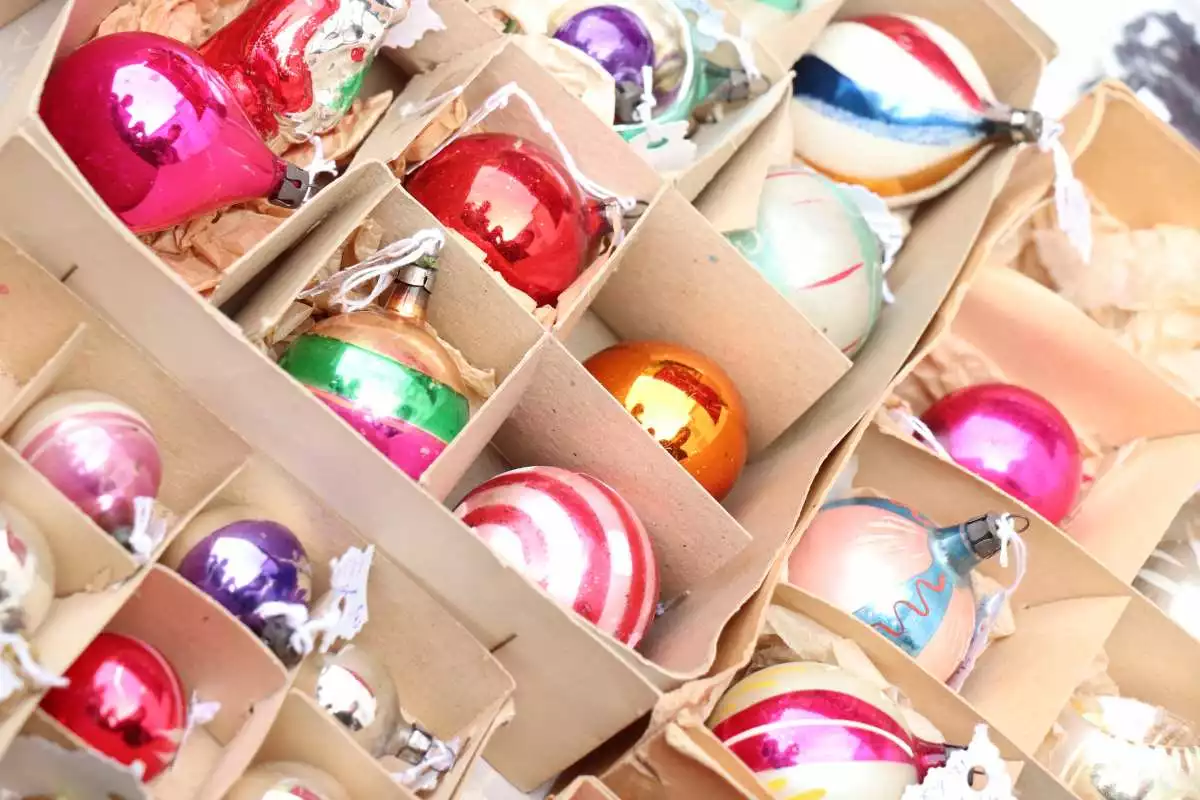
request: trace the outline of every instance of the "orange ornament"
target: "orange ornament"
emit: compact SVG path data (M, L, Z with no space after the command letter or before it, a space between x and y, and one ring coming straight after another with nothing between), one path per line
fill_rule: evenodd
M733 487L745 464L748 448L747 419L744 402L738 390L724 370L705 356L688 348L664 342L625 342L606 349L588 359L583 365L669 453L718 500L723 499Z

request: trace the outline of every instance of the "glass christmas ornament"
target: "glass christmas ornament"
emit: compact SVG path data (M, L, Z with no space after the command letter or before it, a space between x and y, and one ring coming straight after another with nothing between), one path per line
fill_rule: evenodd
M683 13L671 0L568 0L550 14L549 31L557 38L582 50L603 66L617 81L616 129L628 140L647 129L637 110L645 92L642 68L649 61L654 104L650 117L659 124L688 120L693 109L709 91L710 83L694 41L692 27Z
M205 61L222 76L263 139L299 143L336 126L349 109L390 27L404 19L410 6L407 0L257 0L198 48Z
M977 606L968 574L984 560L998 553L1001 546L1001 518L992 514L942 529L912 510L885 498L854 498L825 504L789 558L788 581L861 619L914 658L934 676L945 682L954 673L968 652L976 627Z
M715 735L758 776L774 797L783 800L810 798L825 800L898 800L907 787L919 784L928 770L946 763L949 746L920 740L910 732L899 707L878 687L838 667L810 661L778 664L749 675L723 695L708 722Z
M642 341L617 344L587 359L584 366L667 451L718 500L723 499L733 487L747 459L748 447L748 423L743 399L728 375L717 364L694 350L670 343Z
M0 502L0 632L21 634L26 637L36 631L49 614L55 591L55 567L50 547L41 531L24 515L10 505Z
M334 778L322 771L305 764L279 761L260 764L253 767L243 775L225 796L225 800L316 800L350 800L349 795Z
M356 645L350 645L336 653L320 656L314 669L307 669L297 682L297 687L314 697L320 705L344 726L355 740L374 757L379 758L387 753L388 746L400 723L400 704L395 684L386 666L368 650Z
M451 143L409 175L404 184L408 191L446 226L458 232L483 251L486 262L512 286L530 296L539 305L552 305L597 255L600 237L608 228L601 203L584 195L577 182L553 154L526 139L504 133L467 134Z
M847 356L852 356L864 345L883 305L883 247L854 200L835 183L803 167L776 167L769 171L760 201L756 227L728 234L729 239L759 271L775 287Z
M93 748L127 766L139 760L145 768L143 779L148 782L161 773L175 757L187 720L187 705L181 681L170 663L155 649L144 642L125 635L103 632L92 641L64 675L71 682L67 687L51 689L41 702L42 709Z
M418 479L469 421L469 404L462 375L451 356L426 326L426 309L436 276L436 261L426 256L395 271L395 287L382 308L370 307L324 319L295 341L280 359L279 365L308 388L390 460L413 479Z
M135 501L139 498L156 498L161 484L162 464L159 446L147 421L129 406L105 394L86 389L57 394L42 401L29 410L9 433L8 440L21 456L103 529L123 543L127 542L135 520Z
M954 185L981 162L987 151L997 144L1038 141L1044 121L1034 112L1009 108L998 102L978 62L961 41L929 20L903 14L880 14L836 21L827 27L812 49L794 65L792 113L797 156L838 182L862 184L895 206L911 205L933 197Z
M1200 639L1200 542L1193 540L1168 540L1160 543L1139 571L1132 585L1166 613L1195 638Z
M994 484L1056 524L1062 521L1074 507L1082 482L1082 456L1077 439L1069 423L1059 410L1038 394L1018 386L994 383L967 387L946 395L920 416L938 441L959 465Z
M453 511L505 561L548 592L558 603L569 607L607 633L630 646L637 646L652 621L659 598L659 570L651 542L634 509L606 483L585 474L552 467L530 467L506 472L475 487Z
M1064 734L1049 753L1047 766L1076 796L1085 800L1176 800L1200 795L1200 734L1195 725L1159 708L1135 699L1111 696L1074 699L1057 721Z
M95 38L58 62L47 79L40 99L40 115L46 126L98 195L134 233L155 232L238 202L259 198L290 208L298 207L308 192L308 174L274 155L250 122L224 80L192 49L173 39L149 33L125 32Z
M312 590L312 569L304 547L292 531L250 507L231 506L201 513L179 535L168 556L168 561L174 561L173 554L184 554L174 565L180 575L213 599L260 637L286 665L300 660L289 644L291 631L273 619L264 619L259 610L265 602L280 602L309 608Z

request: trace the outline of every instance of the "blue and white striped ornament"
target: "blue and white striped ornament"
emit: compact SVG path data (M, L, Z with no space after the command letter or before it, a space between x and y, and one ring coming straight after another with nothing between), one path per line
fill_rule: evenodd
M810 50L794 67L792 112L796 155L839 182L860 184L885 198L892 207L911 205L929 199L954 185L981 162L991 148L1003 142L1035 141L1041 136L1042 120L1037 113L1011 109L998 102L978 62L960 39L926 19L898 14L881 14L838 21L830 25Z

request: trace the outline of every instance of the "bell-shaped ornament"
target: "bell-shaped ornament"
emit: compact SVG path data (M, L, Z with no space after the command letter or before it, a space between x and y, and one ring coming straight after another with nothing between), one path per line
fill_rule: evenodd
M845 610L871 626L910 655L939 680L948 680L967 655L976 629L977 607L969 576L974 568L1000 551L1007 519L997 515L982 516L954 526L940 528L927 518L891 500L879 498L852 498L826 504L800 539L789 560L788 581Z

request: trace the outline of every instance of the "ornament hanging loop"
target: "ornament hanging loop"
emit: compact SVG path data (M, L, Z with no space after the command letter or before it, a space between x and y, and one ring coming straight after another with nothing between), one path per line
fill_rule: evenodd
M417 232L410 237L393 242L362 262L338 272L298 295L299 299L309 299L333 292L332 303L348 311L361 310L375 303L395 283L431 290L436 276L437 260L445 243L445 234L439 229L424 229ZM371 288L364 296L357 296L361 289L371 283Z

